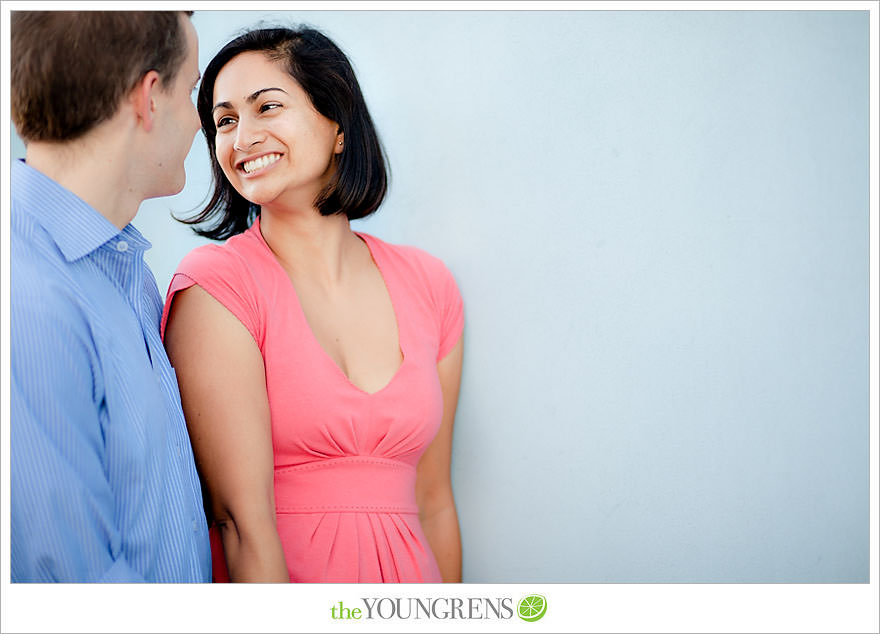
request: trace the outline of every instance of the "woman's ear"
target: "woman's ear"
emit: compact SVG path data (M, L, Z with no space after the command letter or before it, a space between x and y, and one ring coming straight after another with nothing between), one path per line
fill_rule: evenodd
M144 130L148 132L152 129L154 120L156 104L154 95L160 88L160 79L158 74L155 70L151 70L142 77L131 92L130 99L139 123L143 126Z
M334 150L334 154L338 154L342 152L344 148L344 132L339 130L336 137L336 144Z

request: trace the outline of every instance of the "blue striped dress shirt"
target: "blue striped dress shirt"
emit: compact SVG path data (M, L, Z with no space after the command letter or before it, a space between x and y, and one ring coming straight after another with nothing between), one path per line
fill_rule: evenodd
M142 254L152 245L130 224L121 231L85 202L24 162L15 161L11 173L10 395L11 581L206 582L211 578L210 550L200 486L182 412L176 379L158 333L162 299Z

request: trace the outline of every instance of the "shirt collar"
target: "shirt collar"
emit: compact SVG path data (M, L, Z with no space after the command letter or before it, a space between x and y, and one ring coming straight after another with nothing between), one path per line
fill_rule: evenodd
M11 180L11 189L18 204L44 228L70 263L92 252L111 241L123 236L129 247L142 251L150 248L150 244L130 223L121 231L94 208L67 189L21 160L12 161Z

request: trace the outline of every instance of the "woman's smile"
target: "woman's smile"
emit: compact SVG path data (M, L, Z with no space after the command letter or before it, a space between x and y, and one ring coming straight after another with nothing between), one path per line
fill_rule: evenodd
M274 151L257 157L241 161L236 167L247 176L263 173L271 166L275 164L283 155Z

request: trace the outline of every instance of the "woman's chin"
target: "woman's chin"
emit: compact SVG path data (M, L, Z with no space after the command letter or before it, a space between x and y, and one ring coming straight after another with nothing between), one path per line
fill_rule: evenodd
M277 196L264 191L242 190L235 190L246 200L252 204L262 206L271 203Z

